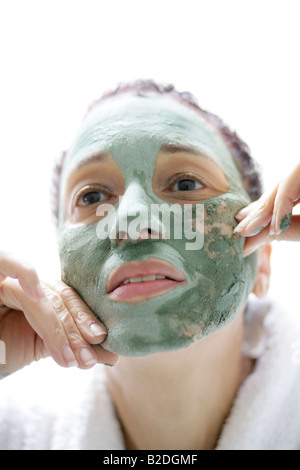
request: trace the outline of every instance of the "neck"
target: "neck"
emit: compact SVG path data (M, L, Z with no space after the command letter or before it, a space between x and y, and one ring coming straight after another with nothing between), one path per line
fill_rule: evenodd
M159 450L174 449L188 450L195 449L214 449L226 418L229 413L238 389L242 382L251 370L251 364L242 355L243 319L242 312L232 324L199 342L183 350L137 358L121 357L117 366L107 370L108 385L123 431L127 449Z

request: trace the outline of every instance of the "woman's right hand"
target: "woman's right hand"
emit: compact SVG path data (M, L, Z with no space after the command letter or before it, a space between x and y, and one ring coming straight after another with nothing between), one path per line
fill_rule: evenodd
M264 193L258 200L253 202L237 213L235 217L239 223L235 228L234 232L238 233L242 236L247 237L244 246L244 256L247 256L257 250L260 246L268 243L271 241L279 241L283 240L290 241L300 241L300 216L297 214L293 215L293 208L300 204L300 162L297 163L278 184L274 188L271 193Z
M41 283L35 270L25 262L18 260L12 255L0 251L0 339L5 345L5 364L0 364L0 379L20 369L34 361L50 356L60 365L64 367L77 366L83 369L87 369L98 363L103 363L112 365L117 362L118 356L103 349L101 345L107 334L106 329L87 306L76 291L60 280L52 284L46 283Z

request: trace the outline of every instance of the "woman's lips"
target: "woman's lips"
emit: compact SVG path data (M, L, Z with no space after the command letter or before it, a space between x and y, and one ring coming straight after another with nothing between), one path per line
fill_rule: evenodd
M118 302L136 303L141 301L161 295L179 286L180 284L185 283L186 279L183 273L174 267L171 263L155 258L149 258L142 262L134 261L126 263L114 270L109 276L106 290L111 300Z

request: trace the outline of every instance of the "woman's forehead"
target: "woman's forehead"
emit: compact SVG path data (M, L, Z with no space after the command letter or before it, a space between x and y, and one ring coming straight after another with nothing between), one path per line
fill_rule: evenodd
M176 137L184 139L193 137L192 132L196 133L199 128L207 128L208 133L216 133L202 117L193 110L169 97L125 95L114 97L98 105L85 119L80 127L78 136L82 139L84 135L86 140L90 140L102 137L108 140L126 135L132 139L150 135L154 138L163 135L165 139L169 140Z
M137 94L125 93L120 95L114 96L101 102L90 111L86 116L83 123L87 122L91 119L100 118L108 119L112 117L120 116L122 119L136 116L137 117L148 115L149 118L152 114L151 111L158 111L161 113L173 113L181 116L190 117L193 121L197 118L203 120L202 116L186 104L184 104L169 96L153 94Z
M229 161L232 165L232 155L224 141L217 131L200 114L172 98L163 96L139 96L126 94L111 98L101 103L88 114L80 127L73 145L69 152L72 159L82 152L92 150L109 152L113 149L117 153L122 153L128 147L133 148L134 146L144 148L152 146L156 154L163 145L175 143L186 144L207 152L226 166Z

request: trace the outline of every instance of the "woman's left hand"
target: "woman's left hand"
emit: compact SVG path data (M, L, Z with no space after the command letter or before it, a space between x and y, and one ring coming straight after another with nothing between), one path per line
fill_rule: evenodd
M247 237L244 247L244 256L247 256L255 251L259 246L275 240L300 241L300 215L292 215L293 207L300 203L300 161L295 167L274 189L270 194L263 194L260 199L250 204L237 213L235 217L239 223L234 231L242 236Z

